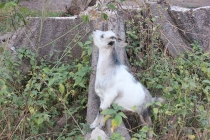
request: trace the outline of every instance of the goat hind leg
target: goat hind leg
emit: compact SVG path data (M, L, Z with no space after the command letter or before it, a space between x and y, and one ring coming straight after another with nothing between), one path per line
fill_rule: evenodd
M151 130L152 123L151 118L151 117L148 113L148 111L145 115L144 113L142 117L142 114L139 114L141 122L142 122L144 126L148 126L148 128L150 128L148 132L148 134L149 140L152 140L153 138L153 134Z

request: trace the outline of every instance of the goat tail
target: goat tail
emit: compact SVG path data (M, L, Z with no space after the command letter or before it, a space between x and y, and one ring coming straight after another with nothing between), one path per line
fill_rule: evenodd
M153 103L157 102L164 103L165 101L165 99L161 97L154 97L153 99L152 97L152 101Z

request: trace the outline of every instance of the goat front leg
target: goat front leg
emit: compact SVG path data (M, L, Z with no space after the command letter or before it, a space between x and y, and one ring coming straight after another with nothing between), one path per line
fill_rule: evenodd
M114 94L107 93L109 94L104 94L108 96L106 96L102 99L100 98L101 103L100 106L100 110L94 121L90 126L91 129L93 129L97 127L102 128L104 125L104 115L100 114L101 111L108 109L113 102L114 100L117 96L117 94L112 93Z
M102 101L101 99L100 110L102 111L108 109L110 107L114 100L117 96L118 95L114 92L111 93L110 91L107 95L106 93L107 97L106 95ZM101 128L105 125L104 122L104 115L100 114L101 116L100 121L100 125L97 127Z
M93 129L99 126L100 129L100 124L102 120L103 122L104 115L101 115L100 112L101 111L99 111L94 121L90 126L91 129Z

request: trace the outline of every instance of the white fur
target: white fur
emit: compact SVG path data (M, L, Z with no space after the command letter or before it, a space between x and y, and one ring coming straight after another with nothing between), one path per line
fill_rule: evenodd
M143 113L142 112L146 107L146 103L151 102L152 102L153 99L149 92L142 84L135 80L135 79L132 74L127 71L127 67L125 65L114 63L114 61L112 61L113 57L113 50L115 49L115 45L117 42L117 38L115 34L111 31L105 31L107 32L97 30L93 32L93 39L94 45L98 47L99 49L99 57L97 66L95 86L95 90L96 94L100 97L101 104L100 102L100 109L103 110L109 108L112 103L116 103L124 108L124 110L129 111L134 111L133 108L134 107L138 108L135 111L139 114ZM104 116L99 114L98 114L95 120L91 125L90 127L93 128L97 127L101 127L105 124L103 124L103 120ZM114 45L108 45L110 41L114 41Z

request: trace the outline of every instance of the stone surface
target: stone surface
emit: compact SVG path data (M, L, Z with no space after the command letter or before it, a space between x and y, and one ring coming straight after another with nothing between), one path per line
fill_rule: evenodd
M32 10L36 10L43 11L41 10L47 11L62 12L64 17L67 14L74 15L78 15L80 12L85 10L89 5L92 6L96 3L96 0L37 0L29 1L25 0L20 2L20 6L23 6L28 8Z
M29 9L38 10L42 10L43 6L46 8L43 8L47 11L54 11L56 12L61 11L63 12L67 10L68 9L77 13L77 15L79 11L82 10L82 11L87 8L88 4L89 6L93 6L96 2L96 0L76 0L77 3L83 3L83 4L79 4L82 6L80 10L77 8L70 9L72 1L76 1L74 0L24 0L20 2L21 7L22 6L25 6L29 8ZM165 0L167 2L171 5L184 7L188 8L192 8L206 6L210 6L210 0ZM127 5L136 7L136 6L144 4L145 0L134 0L130 1L127 1L122 4L125 6ZM152 2L159 2L164 0L148 0L147 0L145 1ZM87 3L85 5L83 1L87 1ZM102 2L104 1L102 0L101 0Z
M89 39L89 35L92 30L93 27L91 21L87 24L85 24L79 17L78 19L72 18L62 18L58 17L60 18L47 18L43 19L39 18L30 18L29 20L29 24L26 26L17 30L12 37L8 46L10 49L14 47L14 48L18 49L16 48L28 47L34 52L38 51L39 57L38 55L39 60L44 59L50 62L52 62L62 58L61 61L65 63L71 63L70 58L67 56L71 54L74 57L72 58L76 58L80 57L82 49L77 45L78 41L84 42L88 40ZM71 53L69 53L69 50L71 50ZM64 55L65 53L65 57L61 57Z
M191 9L182 7L175 6L171 6L169 7L164 4L158 5L160 4L153 3L151 4L150 4L153 17L157 18L156 23L157 24L161 24L162 28L160 31L162 40L164 45L172 56L175 56L186 50L190 50L191 48L191 44L197 41L204 51L209 51L210 49L210 16L210 6L203 7ZM161 15L162 17L159 16Z
M210 51L210 6L201 7L193 9L181 8L182 7L171 6L170 15L176 25L179 29L179 31L182 37L188 46L196 41L199 43L203 50L204 51Z
M108 138L108 137L103 130L99 129L100 128L96 128L92 131L91 136L92 137L88 140L99 140L97 139L103 140L107 140Z
M32 10L40 10L40 12L43 8L44 6L44 10L49 11L53 11L57 12L60 11L64 11L66 6L68 6L66 7L70 6L72 0L35 0L29 1L23 0L25 1L21 1L20 4L22 6L24 6Z
M194 8L206 6L210 6L210 0L165 0L170 3L170 5L178 6L183 7L190 8Z
M165 52L167 49L172 56L176 56L185 50L188 49L188 45L186 44L178 30L178 29L173 21L173 20L170 16L167 10L165 10L169 7L164 4L160 5L156 3L153 3L149 5L152 13L152 15L155 19L156 18L155 24L160 24L162 28L161 28L160 32L161 36L161 39L165 47ZM161 17L159 16L162 15Z

